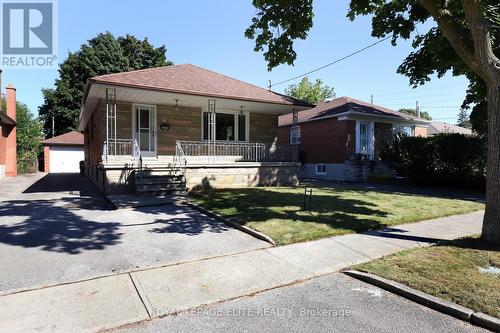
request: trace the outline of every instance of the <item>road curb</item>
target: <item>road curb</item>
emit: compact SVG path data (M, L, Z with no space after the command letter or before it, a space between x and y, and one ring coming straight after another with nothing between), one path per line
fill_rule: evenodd
M354 270L348 270L342 272L347 275L381 288L420 304L440 312L471 323L472 324L495 331L500 331L500 320L483 313L477 313L470 309L448 301L439 298L417 290L402 284L372 274Z
M226 224L234 228L249 234L254 237L272 244L275 248L276 244L269 236L249 228L231 220L223 217L222 216L203 207L196 204L190 202L186 200L183 203L196 210L202 213Z
M475 325L483 327L496 332L500 332L500 319L487 315L483 313L474 313L471 317L471 322Z

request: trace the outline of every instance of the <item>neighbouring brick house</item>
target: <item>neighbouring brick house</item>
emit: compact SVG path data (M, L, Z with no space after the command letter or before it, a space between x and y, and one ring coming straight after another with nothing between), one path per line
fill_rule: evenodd
M11 84L6 87L6 111L0 109L0 178L17 176L17 166L16 121L16 89Z
M378 160L382 146L391 141L395 131L402 131L412 136L426 136L428 121L399 112L348 97L340 97L327 102L319 103L316 107L298 112L294 118L293 114L282 115L279 119L279 144L290 143L299 145L301 168L300 175L305 178L313 178L335 180L366 180L367 170Z
M313 106L304 102L195 66L187 64L141 70L94 77L87 82L80 114L78 130L84 132L85 173L106 193L115 193L135 190L140 193L165 192L178 188L174 185L184 179L189 187L232 187L297 183L299 165L294 144L277 145L278 127L278 116L297 110L304 110Z

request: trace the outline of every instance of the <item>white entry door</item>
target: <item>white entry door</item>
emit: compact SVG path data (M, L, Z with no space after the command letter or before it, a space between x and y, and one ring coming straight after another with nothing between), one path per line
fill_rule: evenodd
M134 137L138 142L140 149L141 155L144 157L156 157L157 152L156 127L156 110L155 106L145 105L134 105Z
M371 158L369 159L373 158L374 152L374 123L372 122L356 121L356 153L365 154Z

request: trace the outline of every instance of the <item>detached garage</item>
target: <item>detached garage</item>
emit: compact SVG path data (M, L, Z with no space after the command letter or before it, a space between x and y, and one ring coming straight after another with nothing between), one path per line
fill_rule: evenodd
M79 164L84 158L84 136L80 132L73 131L42 141L44 148L44 171L48 173L76 173L80 171Z

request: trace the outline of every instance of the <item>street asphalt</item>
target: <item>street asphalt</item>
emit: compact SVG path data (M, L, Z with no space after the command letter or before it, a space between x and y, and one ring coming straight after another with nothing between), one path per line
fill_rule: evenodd
M339 273L335 273L290 286L282 287L247 297L210 306L206 306L189 311L113 330L116 333L162 332L345 332L407 332L411 333L426 332L489 332L483 329L420 305L381 289Z
M0 270L0 295L19 290L36 288L66 282L70 282L130 271L264 248L270 245L185 206L170 205L121 210L114 210L88 179L78 174L35 174L0 180L0 267L5 268Z

